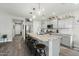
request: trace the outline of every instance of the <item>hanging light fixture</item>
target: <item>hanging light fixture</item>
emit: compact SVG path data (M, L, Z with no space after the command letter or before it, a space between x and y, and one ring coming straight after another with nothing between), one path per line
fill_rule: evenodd
M41 10L40 6L40 3L38 3L38 12L37 10L38 15L41 15L44 10L45 12L45 9L43 7Z
M43 18L45 17L43 15L45 14L41 14L46 10L44 8L40 8L40 3L38 3L38 9L34 8L33 7L32 12L28 13L32 16L31 19L34 19L38 16L43 16Z
M40 3L38 3L38 11L37 12L39 16L41 13L40 7Z

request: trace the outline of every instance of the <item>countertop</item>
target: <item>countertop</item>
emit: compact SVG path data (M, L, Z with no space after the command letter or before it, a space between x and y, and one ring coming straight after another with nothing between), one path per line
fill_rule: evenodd
M63 36L67 35L68 36L72 36L68 34L66 34L54 33L50 34L52 35L48 34L44 34L42 35L31 33L27 33L27 34L36 39L38 39L43 41L47 41L51 38L50 37L54 38L52 37L57 36Z
M38 39L44 41L48 41L48 40L50 36L49 34L39 35L40 34L28 33L27 34L36 39Z

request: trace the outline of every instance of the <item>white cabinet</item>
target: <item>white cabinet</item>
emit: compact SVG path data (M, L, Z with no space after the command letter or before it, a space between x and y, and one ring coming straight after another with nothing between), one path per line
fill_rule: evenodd
M62 45L72 48L73 46L72 47L73 44L72 35L63 34L62 36L61 43Z
M64 20L59 20L58 22L58 26L59 30L58 28L60 34L64 34L62 36L61 44L66 45L64 46L72 47L73 43L73 38L72 40L73 32L73 28L72 30L73 24L72 26L73 22L73 19L66 19Z
M57 35L51 35L51 37L49 39L49 56L59 56L60 48L60 41L61 37Z
M72 24L73 20L71 19L66 19L64 20L58 20L58 28L65 29L71 29L72 28Z

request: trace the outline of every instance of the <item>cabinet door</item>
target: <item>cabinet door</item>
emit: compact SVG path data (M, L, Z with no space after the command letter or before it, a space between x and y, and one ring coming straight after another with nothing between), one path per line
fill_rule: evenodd
M66 20L58 20L58 28L67 29L71 29L72 27L72 19L68 19Z

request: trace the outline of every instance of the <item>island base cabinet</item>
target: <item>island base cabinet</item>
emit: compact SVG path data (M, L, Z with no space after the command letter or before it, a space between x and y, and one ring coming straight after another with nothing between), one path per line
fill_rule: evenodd
M55 37L49 39L49 56L59 56L60 48L60 38L53 38Z

